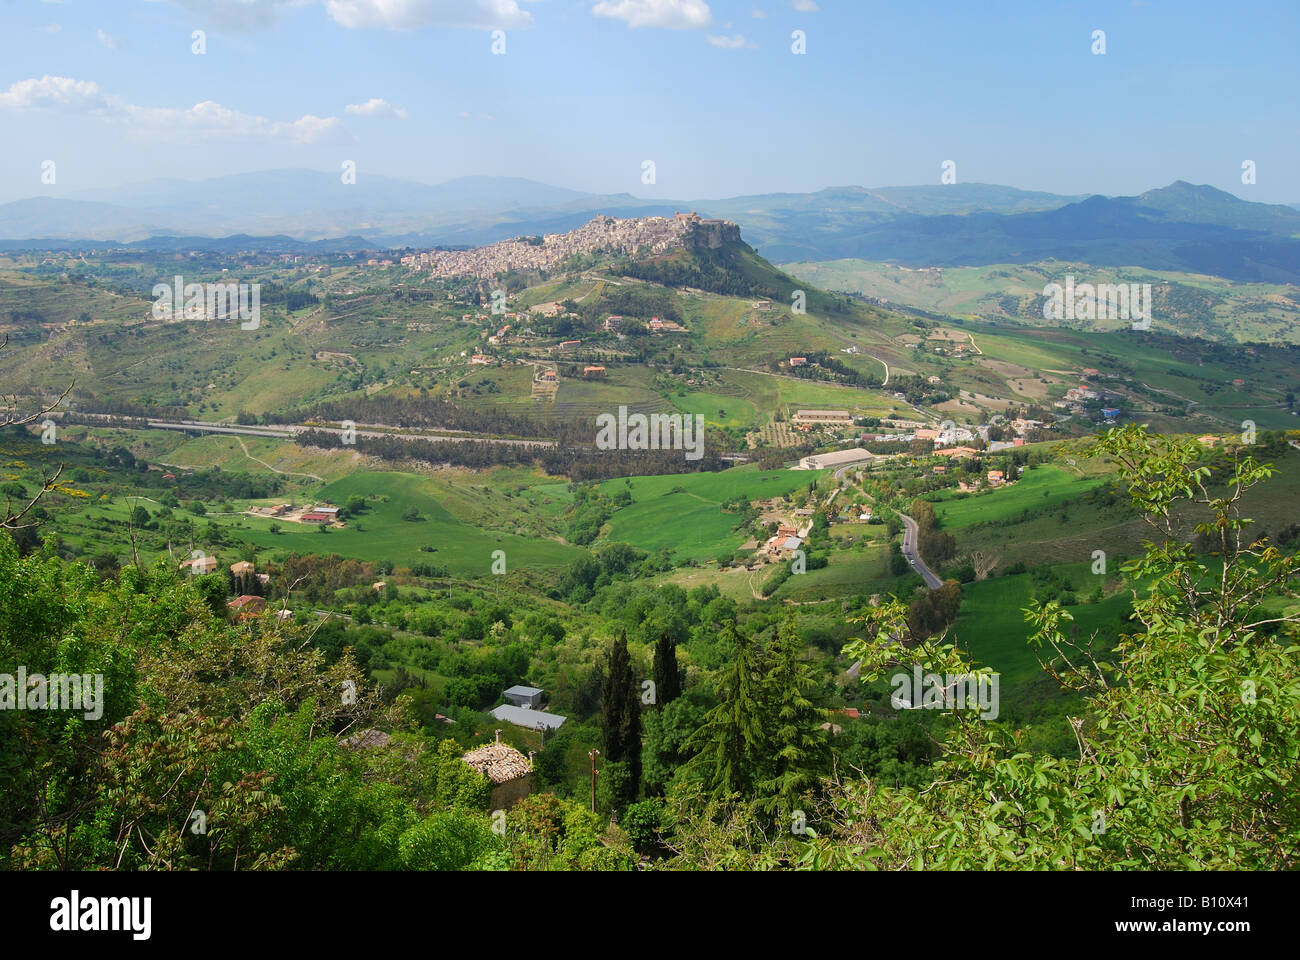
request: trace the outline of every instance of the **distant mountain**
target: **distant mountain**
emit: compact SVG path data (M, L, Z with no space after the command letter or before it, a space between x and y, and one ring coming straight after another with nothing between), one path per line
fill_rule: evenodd
M170 232L170 218L150 216L139 211L104 202L49 198L31 198L0 205L0 237L25 238L50 238L94 240L132 240Z
M199 181L163 179L110 188L79 191L65 199L37 198L0 205L0 238L34 237L132 241L155 235L197 235L217 237L243 233L265 236L280 234L310 240L357 234L376 242L392 236L421 236L425 242L471 227L483 227L502 219L526 219L531 211L542 211L545 217L573 206L585 210L620 207L635 198L605 198L520 178L504 177L467 177L432 185L359 172L355 183L343 184L339 173L292 169L233 175Z
M1238 280L1300 282L1300 209L1245 201L1218 189L1179 182L1132 197L1073 197L980 183L876 188L841 186L810 193L783 193L686 202L645 200L628 194L598 195L511 177L466 177L440 184L425 184L359 172L356 184L343 184L337 172L277 170L196 181L162 180L80 192L66 199L34 198L0 206L0 244L12 250L24 239L137 242L153 238L279 237L279 243L348 239L366 249L386 247L478 246L518 236L568 232L599 214L640 217L690 211L739 223L749 244L773 263L853 258L916 265L978 265L1054 259L1210 273Z
M866 230L908 215L930 216L943 214L1014 213L1058 208L1081 198L978 183L876 188L845 186L804 194L772 194L694 203L699 212L740 222L749 241L768 258L777 261L829 259Z
M467 176L439 184L426 184L358 171L355 183L343 183L341 172L324 172L307 169L287 169L233 175L197 181L168 179L76 192L69 199L96 201L144 210L207 212L239 212L262 217L302 216L306 211L354 211L371 218L380 213L416 212L428 213L554 206L591 195L516 177Z
M1055 259L1115 266L1140 266L1206 273L1241 281L1300 282L1300 213L1285 206L1247 202L1207 186L1195 186L1181 182L1134 197L1109 198L1096 196L1052 210L1008 215L986 213L929 216L909 215L874 224L853 235L812 236L805 242L818 252L808 260L854 258L910 265L969 266ZM763 252L782 263L786 260L764 247Z
M132 241L155 235L283 235L312 240L353 234L392 245L484 244L522 234L562 232L578 227L597 213L631 216L664 215L695 210L709 216L740 221L758 245L774 255L818 254L818 247L900 215L984 212L1011 213L1060 207L1076 198L981 184L886 188L838 187L807 194L775 194L689 202L648 200L627 194L597 195L513 177L464 177L441 184L426 184L359 172L355 184L342 184L339 173L297 168L240 174L197 181L160 179L114 187L77 191L65 199L38 198L0 206L0 238L53 238ZM811 247L804 242L810 234L818 239Z

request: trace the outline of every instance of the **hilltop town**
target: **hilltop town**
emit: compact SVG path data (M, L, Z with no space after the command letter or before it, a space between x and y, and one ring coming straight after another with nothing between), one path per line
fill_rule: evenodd
M473 249L457 251L430 251L402 258L402 264L430 271L434 277L471 277L486 279L503 272L527 270L547 270L557 267L568 257L603 253L652 255L675 249L717 248L728 242L740 240L739 226L729 221L704 219L692 212L668 217L617 218L606 215L597 216L585 225L567 233L546 235L539 240L535 237L520 237Z

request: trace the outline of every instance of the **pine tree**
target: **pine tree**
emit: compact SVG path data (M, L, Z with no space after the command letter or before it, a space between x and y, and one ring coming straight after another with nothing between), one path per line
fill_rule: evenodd
M641 776L641 728L640 705L625 632L610 647L602 693L602 706L604 758L607 763L626 763L629 775L617 800L623 804L633 801L638 793Z
M688 748L698 751L688 765L701 774L707 794L720 801L737 794L746 801L751 799L754 786L764 775L764 765L770 756L761 700L763 663L757 642L740 631L732 619L723 624L720 636L724 649L734 650L729 667L718 680L718 704L706 714L704 721L688 743Z
M786 618L769 647L769 668L763 684L765 712L771 720L770 747L773 760L771 775L757 785L759 810L776 815L784 823L816 787L820 777L829 772L829 749L827 732L820 727L826 720L827 713L812 701L816 684L809 662L802 658L804 644L797 631L793 618Z
M680 670L676 655L676 644L668 634L661 634L654 651L653 666L653 679L655 687L655 701L657 706L662 706L681 696L682 688Z

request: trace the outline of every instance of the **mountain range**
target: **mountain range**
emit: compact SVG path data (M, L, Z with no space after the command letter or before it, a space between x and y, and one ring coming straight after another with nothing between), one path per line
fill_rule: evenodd
M656 201L625 194L591 194L520 178L475 176L433 185L375 175L358 175L355 183L345 184L339 174L297 169L247 173L198 181L167 179L75 192L64 198L31 198L0 205L0 248L55 247L94 242L159 249L240 245L279 249L338 249L483 245L518 236L568 232L602 213L626 218L690 211L739 223L748 242L773 263L854 258L916 266L968 266L1053 259L1208 273L1240 281L1300 282L1300 210L1288 205L1251 203L1212 187L1182 181L1132 197L1068 196L979 183L875 188L844 186L808 193L777 193L716 200Z

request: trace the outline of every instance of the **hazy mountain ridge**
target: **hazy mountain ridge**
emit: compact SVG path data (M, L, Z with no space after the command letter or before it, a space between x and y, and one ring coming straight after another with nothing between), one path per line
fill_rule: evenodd
M629 194L597 195L510 177L466 177L435 186L362 173L354 184L341 184L339 174L307 170L280 170L195 181L164 180L79 192L66 199L32 198L0 206L0 246L9 249L81 241L136 243L156 238L270 236L306 243L355 237L360 248L482 246L520 236L562 234L579 228L598 214L625 217L667 216L688 211L739 223L748 242L770 262L821 261L853 258L918 266L967 266L1053 259L1206 273L1241 281L1283 283L1300 282L1300 211L1286 205L1253 203L1214 188L1181 181L1131 197L1074 197L979 183L875 188L840 186L809 193L782 193L685 202L639 198Z

